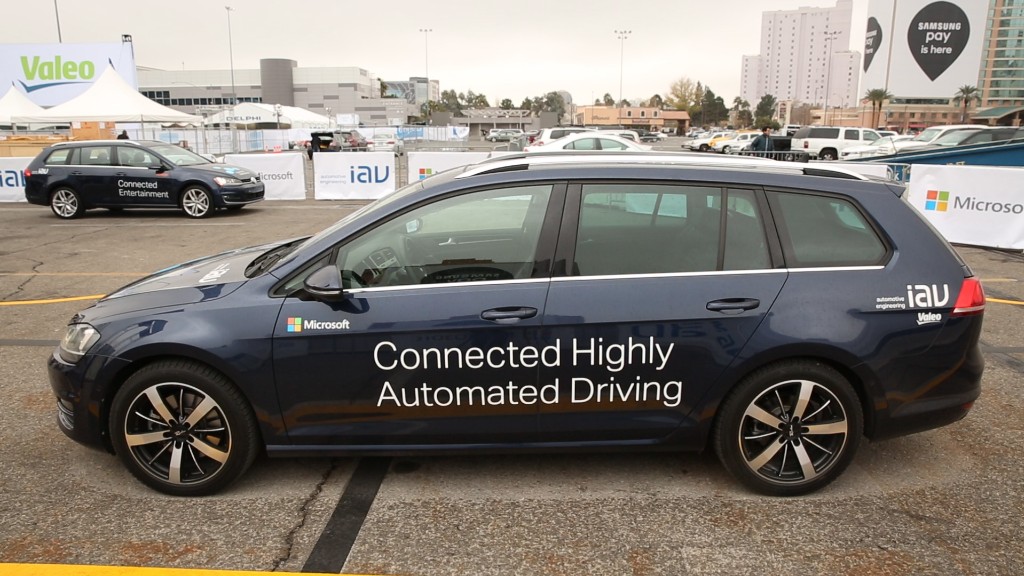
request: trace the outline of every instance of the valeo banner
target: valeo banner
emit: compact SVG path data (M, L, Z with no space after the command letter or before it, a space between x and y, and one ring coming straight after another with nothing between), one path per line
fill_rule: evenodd
M132 44L119 42L94 44L14 44L0 45L0 95L4 94L12 84L40 106L48 107L63 103L85 91L109 66L113 66L126 82L137 88L136 71Z

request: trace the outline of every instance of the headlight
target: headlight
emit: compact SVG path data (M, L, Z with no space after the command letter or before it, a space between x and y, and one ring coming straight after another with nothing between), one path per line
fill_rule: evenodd
M96 342L100 338L100 333L91 326L87 324L72 324L67 327L67 330L59 346L58 353L61 359L68 363L73 364L77 363L82 357Z
M227 186L238 185L242 184L242 181L238 179L230 177L216 176L218 177L214 177L214 181L221 186Z

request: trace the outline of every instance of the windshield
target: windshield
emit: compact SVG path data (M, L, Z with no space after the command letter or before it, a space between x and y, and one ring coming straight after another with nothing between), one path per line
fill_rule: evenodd
M923 131L911 140L917 142L929 142L936 138L940 134L942 130L939 128L930 128Z
M958 144L963 140L972 134L978 132L978 130L964 130L962 131L956 131L947 133L936 139L933 143L937 145L944 145L949 146Z
M170 144L160 144L149 147L155 152L162 156L177 166L189 166L207 164L211 163L209 160L182 147Z

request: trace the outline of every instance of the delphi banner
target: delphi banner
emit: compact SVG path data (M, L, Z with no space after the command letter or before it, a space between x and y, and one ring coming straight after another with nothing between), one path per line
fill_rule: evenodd
M962 85L977 85L989 0L955 0L957 2L921 0L872 0L869 6L864 51L862 92L882 87L898 97L937 98L951 99Z

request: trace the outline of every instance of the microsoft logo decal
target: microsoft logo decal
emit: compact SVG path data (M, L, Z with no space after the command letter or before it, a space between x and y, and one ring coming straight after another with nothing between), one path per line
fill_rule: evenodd
M928 190L925 205L925 210L932 211L946 212L948 208L950 192L946 191Z
M288 317L287 320L287 332L302 332L302 317Z
M435 172L429 168L420 168L418 172L419 180L422 180L432 175Z

